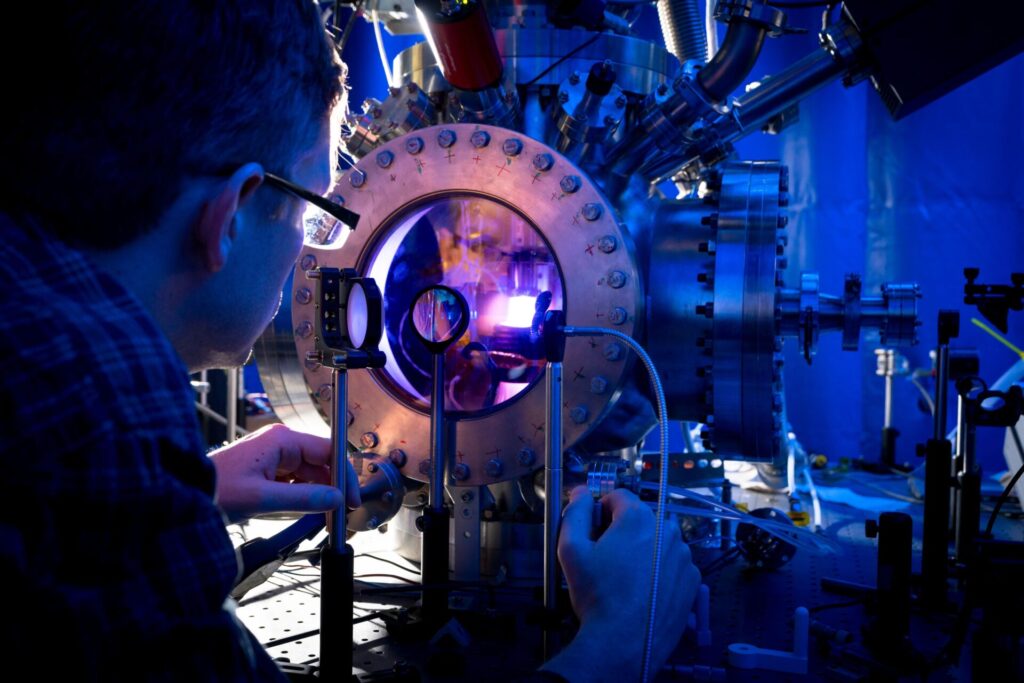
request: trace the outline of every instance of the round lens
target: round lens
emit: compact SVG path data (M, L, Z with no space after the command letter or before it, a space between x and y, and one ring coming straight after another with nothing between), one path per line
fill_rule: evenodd
M366 338L368 327L368 306L365 292L360 283L354 283L350 290L346 310L348 333L349 339L354 347L361 348Z
M412 311L413 324L417 333L424 340L435 343L442 343L451 341L463 319L468 313L461 302L451 290L440 288L433 288L423 292L414 304Z

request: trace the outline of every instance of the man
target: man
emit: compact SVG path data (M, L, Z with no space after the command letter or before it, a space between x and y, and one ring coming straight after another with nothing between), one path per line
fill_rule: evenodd
M282 680L271 659L233 616L227 596L239 569L223 521L278 510L324 511L344 503L327 483L328 442L278 426L261 431L207 457L200 443L187 372L241 363L277 308L282 286L301 246L304 203L286 190L277 176L321 194L331 183L339 114L344 105L343 67L324 35L316 6L305 0L202 0L156 3L120 1L26 3L6 25L1 48L7 71L8 112L3 130L0 193L0 376L3 385L0 442L4 468L0 514L0 573L7 588L2 633L10 666L18 659L79 680ZM626 563L626 556L650 557L654 516L633 496L618 492L609 497L610 526L597 542L591 540L588 500L578 494L567 509L560 553L582 627L580 635L547 669L570 680L601 680L611 671L635 679L646 611L649 559ZM696 586L696 572L677 534L666 542L663 601L655 658L662 663L680 635ZM598 654L607 658L605 669L592 669ZM39 72L56 58L59 70Z

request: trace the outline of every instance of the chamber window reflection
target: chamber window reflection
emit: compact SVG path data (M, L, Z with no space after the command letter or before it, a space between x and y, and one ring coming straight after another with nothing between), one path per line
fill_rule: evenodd
M406 402L425 410L429 402L431 358L417 338L408 311L414 296L428 285L443 284L459 291L470 305L470 325L461 339L446 351L446 409L466 416L486 413L524 391L541 376L545 362L535 328L548 308L564 308L561 276L550 248L535 227L514 210L490 198L472 195L446 195L416 206L398 215L384 232L385 237L371 257L369 273L383 290L385 305L385 334L381 346L388 360L379 377Z

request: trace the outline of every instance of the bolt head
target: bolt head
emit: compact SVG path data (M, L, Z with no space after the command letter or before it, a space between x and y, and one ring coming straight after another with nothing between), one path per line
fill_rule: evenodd
M474 496L471 491L466 491L461 494L460 498L463 503L468 503L472 501Z
M299 304L303 305L307 305L311 302L313 297L312 292L309 288L304 287L297 290L295 295L295 299Z
M579 424L586 422L589 416L589 412L586 406L582 405L577 405L570 410L570 418L574 423Z
M389 150L383 150L376 155L376 163L381 168L387 168L391 166L394 160L394 154Z
M604 394L608 387L608 380L602 376L596 376L591 379L591 392L595 394Z
M490 135L485 131L476 131L472 133L470 140L472 145L476 148L482 148L487 146L490 141Z
M485 466L485 471L488 476L494 478L500 477L503 472L503 465L502 461L495 459L490 459Z
M371 432L367 432L361 435L360 440L361 445L365 448L373 448L377 445L379 441L378 437L375 433Z
M516 156L522 152L523 144L518 138L507 138L502 144L502 151L508 156Z
M554 165L554 159L550 154L542 153L534 156L532 163L534 168L539 171L548 171Z
M604 117L603 122L605 126L610 128L617 126L618 120L612 116L608 115Z
M356 188L360 188L366 183L366 173L358 169L353 169L349 176L349 180L352 187Z
M593 222L599 219L603 213L603 209L600 204L592 202L587 202L583 207L581 212L585 220Z
M431 462L429 459L420 461L418 468L418 472L422 475L429 475L431 468Z
M377 463L369 463L367 467L368 472L372 474L373 473L377 473L375 472L379 471L380 467Z
M605 235L600 238L598 242L598 247L601 252L609 254L615 251L617 247L617 239L611 235Z
M437 136L437 143L443 148L449 148L456 142L456 136L455 132L449 129L442 129Z
M407 152L414 155L420 153L423 149L424 143L421 137L411 137L406 140L405 144L405 148Z
M312 335L313 331L313 324L309 321L303 321L295 328L295 335L301 338L308 338Z
M571 194L577 192L581 186L581 181L579 177L575 175L567 175L562 177L559 184L562 191L567 194Z
M399 449L392 449L389 454L389 458L392 464L399 468L403 467L407 461L407 456L403 450Z
M609 320L615 325L622 325L628 320L628 312L623 307L614 307L609 313Z
M569 83L572 85L576 85L580 82L581 78L579 71L573 71L568 78Z
M302 256L300 263L300 268L304 271L309 271L313 270L317 268L317 257L313 254L306 254Z
M617 361L621 360L624 354L624 350L621 344L617 342L611 342L606 344L603 350L603 354L606 360L613 361Z
M322 401L330 401L333 396L333 392L331 384L323 384L318 387L317 393L317 398Z
M559 91L558 96L558 101L562 104L568 103L569 98L569 94L565 91Z
M454 478L458 481L463 481L469 478L470 472L468 465L464 463L457 463L453 469L453 474Z
M532 449L526 448L522 448L517 455L517 460L520 465L526 467L532 466L536 460L536 454Z
M624 287L627 281L627 276L621 271L616 270L610 272L607 278L607 281L610 287L617 289Z
M627 102L625 96L619 95L615 100L615 106L618 108L624 108Z

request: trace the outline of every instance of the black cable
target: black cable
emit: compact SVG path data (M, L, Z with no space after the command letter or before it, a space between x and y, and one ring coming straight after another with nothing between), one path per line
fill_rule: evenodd
M1024 463L1022 465L1011 479L1000 496L990 516L986 527L985 536L990 536L996 519L1002 506L1009 496L1015 485L1024 473ZM1010 426L1010 431L1021 459L1024 462L1024 448L1014 426Z
M547 68L535 77L523 85L524 88L531 86L558 66L602 37L603 34L597 33L592 37L567 53L547 67Z
M419 573L418 569L400 564L400 563L368 553L362 553L355 556L356 559L363 557L369 558L381 562L389 564L410 573L411 574L418 575Z

